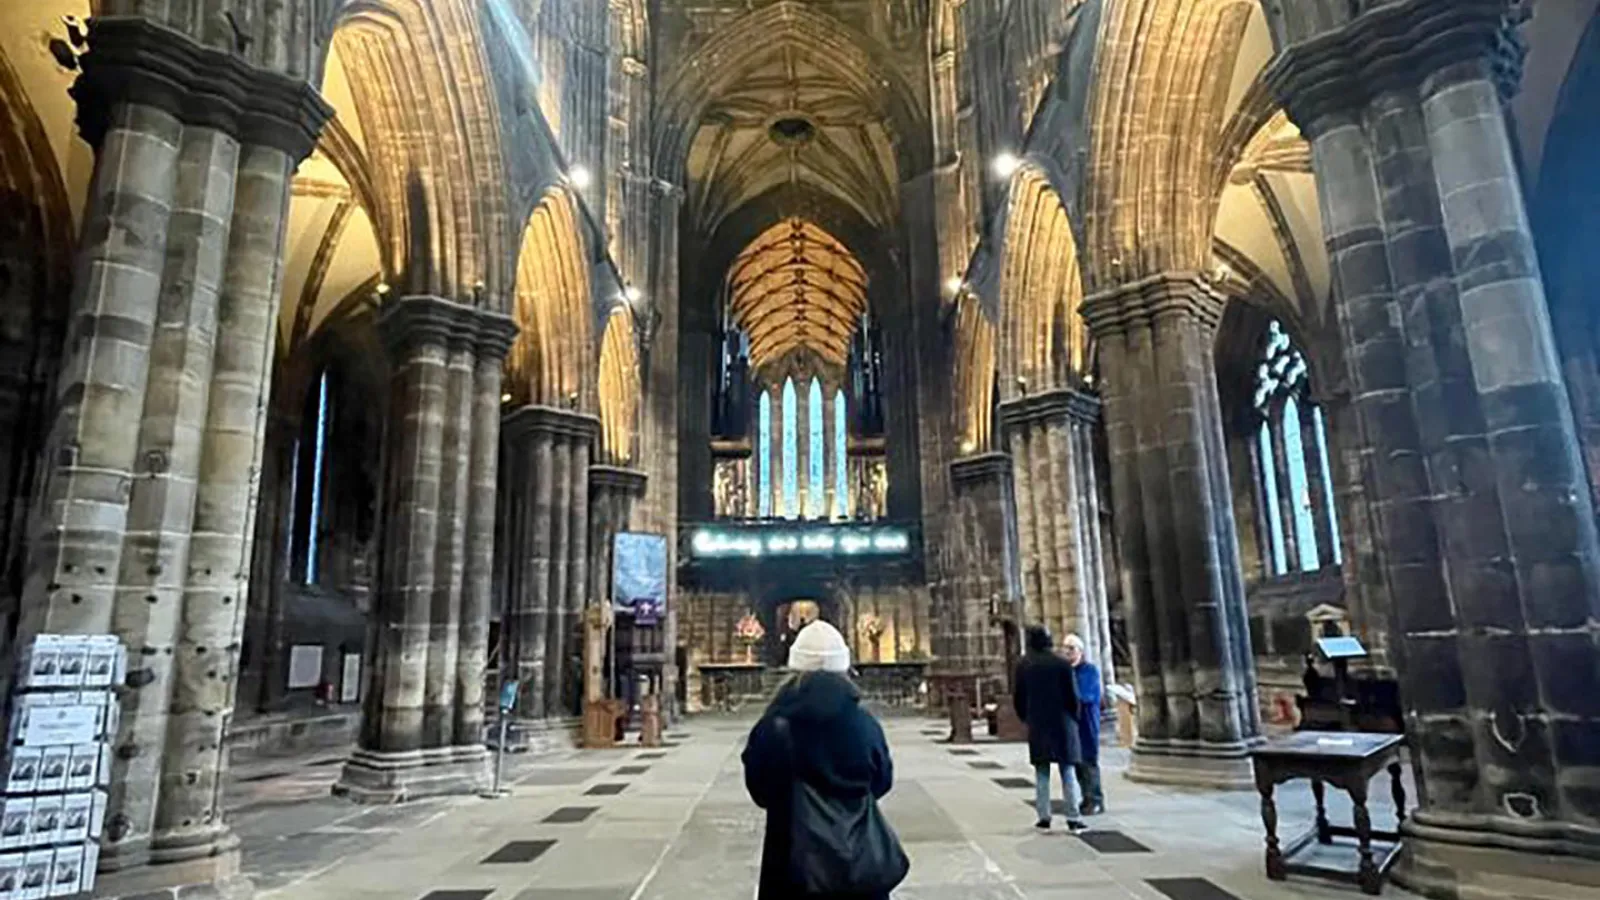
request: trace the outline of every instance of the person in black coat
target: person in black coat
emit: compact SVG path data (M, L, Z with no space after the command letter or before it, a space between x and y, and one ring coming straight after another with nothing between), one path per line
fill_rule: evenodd
M1014 681L1013 699L1017 715L1028 726L1030 759L1035 769L1037 828L1046 832L1051 826L1050 770L1053 763L1060 773L1069 831L1082 831L1087 827L1079 817L1080 800L1073 769L1083 758L1076 721L1079 710L1076 676L1070 663L1053 652L1053 639L1045 627L1029 626L1026 636L1027 652L1018 665Z
M804 896L790 882L790 805L796 778L831 796L883 798L893 785L893 763L881 725L859 704L859 693L848 677L850 654L841 634L829 623L818 621L804 625L790 648L788 668L796 674L781 686L764 714L750 732L742 757L746 787L751 799L767 813L757 900L782 900ZM835 900L888 900L887 895L841 898Z

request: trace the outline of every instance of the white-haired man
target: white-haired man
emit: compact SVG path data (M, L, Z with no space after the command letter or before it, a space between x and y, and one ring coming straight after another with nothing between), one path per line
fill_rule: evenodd
M1081 750L1080 760L1075 765L1076 779L1083 793L1080 811L1082 815L1094 815L1104 812L1104 797L1098 762L1099 739L1102 695L1101 676L1097 667L1086 658L1082 640L1075 634L1068 634L1062 642L1065 658L1073 666L1079 702L1076 722Z

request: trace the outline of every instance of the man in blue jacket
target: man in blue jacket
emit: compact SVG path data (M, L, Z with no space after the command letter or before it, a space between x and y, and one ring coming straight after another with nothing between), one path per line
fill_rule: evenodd
M1075 764L1077 780L1083 792L1080 811L1084 816L1104 813L1104 799L1098 759L1102 695L1101 675L1097 667L1086 659L1082 640L1074 633L1063 640L1063 651L1068 662L1073 666L1079 703L1075 719L1081 750L1080 761Z

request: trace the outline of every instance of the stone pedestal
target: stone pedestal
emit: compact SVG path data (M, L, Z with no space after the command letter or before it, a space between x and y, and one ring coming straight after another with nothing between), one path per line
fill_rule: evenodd
M1280 53L1267 81L1312 145L1354 408L1371 461L1376 555L1390 591L1392 645L1421 803L1401 828L1407 844L1394 878L1405 886L1442 899L1475 896L1577 897L1595 894L1600 853L1600 656L1594 623L1600 619L1600 559L1591 500L1555 347L1506 121L1503 95L1515 87L1517 61L1508 4L1491 0L1403 0L1320 20L1280 14L1273 25Z
M393 360L386 468L390 486L372 622L375 676L366 695L358 749L348 759L333 792L360 802L396 802L435 794L475 793L487 787L489 772L481 725L484 648L474 645L462 654L463 617L469 609L473 617L465 631L476 641L487 634L483 540L491 533L481 515L470 515L465 503L495 481L495 457L485 451L497 438L498 410L485 399L498 387L497 370L515 331L508 317L431 296L411 296L390 301L379 313L379 326ZM470 596L463 592L469 559L475 572ZM475 543L470 552L465 544L470 519Z
M1223 301L1202 275L1174 272L1151 277L1087 299L1082 312L1099 345L1116 516L1131 623L1140 719L1129 778L1155 782L1243 788L1254 785L1248 750L1259 741L1260 728L1245 603L1216 392L1211 344Z

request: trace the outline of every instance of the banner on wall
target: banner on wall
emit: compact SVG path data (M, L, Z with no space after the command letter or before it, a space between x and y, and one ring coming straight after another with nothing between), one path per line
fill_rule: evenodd
M613 557L613 608L615 612L633 615L636 625L655 624L665 612L667 584L668 548L666 537L660 534L620 532L614 536Z

